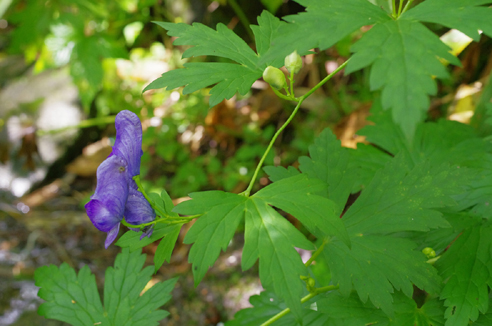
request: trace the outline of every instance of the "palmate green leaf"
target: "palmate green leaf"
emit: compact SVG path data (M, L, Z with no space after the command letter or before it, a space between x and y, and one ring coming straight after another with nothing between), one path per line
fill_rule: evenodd
M390 315L393 311L391 293L394 289L401 290L409 297L412 292L412 283L431 293L438 293L440 280L435 269L427 263L424 254L415 250L416 244L410 240L398 238L392 235L397 232L414 231L427 231L432 228L449 227L448 223L436 209L454 204L450 196L460 191L461 179L456 171L445 165L432 170L425 162L411 167L404 155L397 155L381 170L376 175L354 204L349 208L342 219L351 238L352 249L350 249L336 241L329 243L325 247L333 277L333 282L340 284L340 291L347 296L354 287L364 303L369 298L373 304Z
M249 269L259 258L260 274L260 280L265 288L273 290L293 311L297 319L301 318L301 306L300 299L306 288L299 276L307 274L307 270L294 247L313 250L313 245L290 223L269 205L269 202L290 210L287 205L269 194L269 186L266 191L248 198L244 196L218 191L209 191L190 194L192 200L177 205L174 211L186 215L203 214L195 223L188 232L185 238L184 243L193 243L189 256L189 260L193 265L195 284L199 283L208 269L216 260L221 250L225 250L233 236L236 229L240 222L245 218L245 244L242 257L242 266L243 270ZM288 179L293 185L304 186L304 191L295 192L300 195L309 196L309 191L316 188L309 185L305 176L295 176ZM317 189L321 189L318 183ZM290 196L287 191L285 195Z
M177 278L156 284L142 295L140 294L149 280L153 270L150 266L142 270L145 260L145 256L137 252L130 253L129 249L124 249L116 258L114 268L110 267L106 271L104 291L104 309L101 303L94 276L88 267L84 266L77 276L74 269L63 263L59 268L53 265L40 267L35 273L36 285L41 287L38 296L47 301L40 306L38 313L48 318L64 321L75 326L95 325L110 326L145 326L158 325L159 321L166 317L169 313L164 310L156 310L171 298L170 292L174 288Z
M208 191L204 192L190 193L192 200L183 202L175 207L174 212L186 215L203 214L194 224L187 233L183 243L189 244L193 243L189 255L189 260L193 265L193 273L196 286L198 285L207 271L214 263L217 259L221 250L225 251L235 232L239 224L243 219L247 198L239 195L218 191Z
M428 95L434 95L437 91L436 83L433 79L433 75L439 78L448 78L448 73L437 57L443 58L456 65L460 65L459 61L448 52L449 48L434 34L418 22L400 19L395 21L392 20L381 24L377 24L360 39L351 49L355 53L347 65L345 72L347 74L367 66L371 65L370 83L372 91L382 89L382 104L384 109L391 108L393 120L401 127L407 138L412 139L417 124L423 120L425 111L428 109L429 103Z
M302 174L278 181L258 191L253 197L262 199L267 203L281 209L294 216L307 227L310 232L321 237L324 235L336 236L348 245L350 244L349 236L339 216L339 212L334 202L317 194L328 188L327 184L321 180L310 178L306 174ZM321 230L324 233L320 234L317 229Z
M194 23L193 25L156 22L155 23L167 30L169 35L178 37L174 45L189 45L193 46L184 52L183 57L187 58L195 56L219 56L238 63L214 63L210 62L194 63L188 63L184 65L185 68L167 72L147 86L144 90L163 88L171 89L186 85L182 93L186 94L217 83L211 90L209 103L211 107L225 99L229 99L237 92L243 95L247 93L254 81L260 78L266 66L271 65L278 67L283 64L283 60L276 59L265 62L259 63L259 59L270 47L271 40L275 37L280 26L286 24L265 10L258 19L258 26L252 26L256 40L257 54L238 36L223 24L217 24L217 31L199 23Z
M469 228L463 232L451 246L435 264L438 269L440 274L446 282L441 293L441 299L445 299L444 304L447 308L445 314L446 320L446 326L455 326L468 325L469 320L473 321L477 320L479 313L486 313L489 307L489 292L488 287L492 286L492 258L490 254L492 247L492 227L489 225L482 225Z
M456 203L449 197L461 191L461 181L457 169L453 169L446 166L441 166L436 169L431 169L427 163L421 163L412 168L406 161L403 155L398 155L386 165L384 169L378 172L370 184L345 214L344 219L347 229L352 229L353 234L385 234L403 231L427 231L434 228L450 227L447 222L435 208L450 206Z
M341 147L340 141L336 139L335 135L327 128L316 138L314 144L309 147L310 158L306 157L300 157L299 160L300 165L299 168L303 173L323 181L328 185L328 197L336 203L337 207L336 215L341 213L354 186L356 175L353 170L349 170L349 162L350 154L348 149Z
M329 317L324 326L358 326L367 325L390 326L444 326L444 320L443 315L444 309L442 303L436 299L429 299L422 307L418 308L415 302L400 292L396 292L393 296L395 309L395 316L391 318L384 314L381 310L376 308L369 302L364 303L360 301L356 294L352 293L349 297L344 297L335 292L331 292L317 302L318 311Z
M47 318L63 321L74 326L78 326L93 325L99 323L106 325L110 325L109 321L104 312L97 288L94 275L92 275L88 266L84 266L77 276L73 269L68 264L64 263L59 267L53 265L43 266L37 269L35 273L36 286L41 288L38 293L39 298L46 300L39 308L38 313Z
M170 288L169 283L161 283L154 285L155 289L151 292L147 292L140 296L141 292L149 281L154 269L150 266L142 269L146 256L136 251L130 253L128 249L123 249L122 253L117 256L115 261L114 268L110 267L106 270L105 276L104 293L104 307L109 319L116 325L128 326L133 325L157 325L159 321L167 316L168 312L152 309L148 305L149 302L154 307L160 307L170 298L168 290L172 289L177 279L169 280L174 284Z
M301 275L307 275L307 270L300 257L294 247L310 250L314 249L313 245L290 223L264 201L258 198L251 197L246 203L245 226L245 244L243 249L242 262L243 270L250 268L259 257L259 273L262 284L266 289L272 288L276 294L285 301L299 321L302 317L302 310L300 299L304 290L304 285L300 278Z
M333 282L340 284L340 292L346 297L354 287L363 303L369 298L372 303L390 316L394 314L393 300L391 294L394 288L402 291L406 296L411 296L413 291L413 284L430 293L438 293L440 289L440 279L436 271L431 265L426 263L426 258L421 252L414 250L416 246L413 242L406 239L392 237L390 236L363 235L352 238L352 248L350 249L338 242L329 243L326 247L326 253L329 258L329 264L333 277Z
M492 22L490 18L492 14L492 9L485 6L479 7L480 5L491 4L491 0L427 0L402 15L402 18L409 20L415 19L420 21L440 24L447 27L457 29L471 37L478 42L480 38L479 30L483 30L486 35L492 35Z
M279 32L278 37L273 39L273 45L268 51L262 59L262 61L273 60L284 57L296 50L300 53L305 53L311 49L316 48L324 50L332 46L337 42L356 30L363 26L386 21L392 19L380 8L372 4L366 0L297 0L295 1L306 7L306 12L295 15L284 17L285 20L291 23L281 28Z

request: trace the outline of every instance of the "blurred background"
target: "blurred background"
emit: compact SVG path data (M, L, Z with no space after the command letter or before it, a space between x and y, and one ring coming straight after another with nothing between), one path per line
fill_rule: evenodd
M33 279L34 270L41 265L67 263L77 269L88 264L102 286L104 279L104 270L113 263L118 247L103 248L105 234L96 230L82 208L94 191L96 168L109 155L115 135L114 115L122 110L131 110L140 116L144 127L142 169L141 174L148 192L165 188L176 202L183 201L190 192L214 189L236 192L244 191L273 133L288 117L293 107L291 103L278 99L263 80L257 81L248 95L235 97L209 109L207 89L183 97L180 89L141 92L145 86L166 71L182 67L182 47L172 45L173 39L151 21L198 22L214 28L221 21L255 48L248 25L257 23L256 17L265 9L280 17L302 11L303 7L289 0L0 0L0 325L65 325L37 316L36 310L40 303ZM154 277L156 281L179 275L180 279L170 302L164 308L172 313L161 325L220 325L231 319L237 310L248 306L248 297L262 290L255 268L242 273L239 264L243 240L239 232L199 286L195 290L187 256L189 246L181 243L189 225L183 228L170 263L164 265ZM364 139L355 133L364 125L375 96L368 88L368 70L345 76L339 74L304 102L296 118L282 134L267 160L267 165L296 165L298 156L307 155L308 147L318 133L327 127L332 128L344 146L354 147ZM484 35L479 43L473 43L459 31L430 26L461 58L463 67L449 67L452 78L439 83L439 92L429 108L429 119L448 118L469 124L492 71L492 41ZM304 57L304 66L296 77L297 91L301 93L315 85L350 56L350 47L369 27L353 33L338 43L334 48ZM156 248L155 244L144 248L150 265ZM263 174L256 189L270 183ZM200 57L192 61L212 60Z

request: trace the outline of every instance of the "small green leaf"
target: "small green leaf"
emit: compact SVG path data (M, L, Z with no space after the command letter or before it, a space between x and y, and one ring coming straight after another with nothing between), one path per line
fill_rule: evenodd
M192 200L183 202L175 207L174 212L187 215L203 214L193 225L187 233L183 243L189 244L193 243L189 255L189 260L193 265L193 272L196 286L198 285L207 271L214 263L217 259L221 250L225 251L237 228L244 216L246 197L220 191L207 191L189 194Z
M182 226L182 223L177 225L172 225L173 229L161 240L156 250L154 257L155 273L156 273L165 261L170 262L171 256L174 248Z
M175 230L175 225L166 225L162 223L157 223L151 236L149 237L144 237L141 241L140 238L143 233L142 231L137 232L133 231L128 231L120 237L115 244L123 248L129 248L132 252L136 250L144 247L166 236L171 233Z

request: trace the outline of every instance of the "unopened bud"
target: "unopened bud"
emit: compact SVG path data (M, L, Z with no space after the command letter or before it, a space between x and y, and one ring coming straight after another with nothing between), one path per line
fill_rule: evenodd
M296 74L302 67L303 63L301 57L297 53L297 51L294 51L294 52L285 57L285 61L284 62L285 66L289 73L293 73Z
M282 89L285 86L286 82L284 73L279 69L272 66L269 66L264 70L263 75L263 79L267 82L274 88L278 90Z
M435 252L432 248L428 247L427 247L423 249L422 252L428 259L431 259L436 257L436 253Z

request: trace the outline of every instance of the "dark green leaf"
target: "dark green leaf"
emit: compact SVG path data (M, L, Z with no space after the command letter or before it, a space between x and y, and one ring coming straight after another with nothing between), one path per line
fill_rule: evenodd
M445 300L444 305L447 306L445 316L447 320L447 325L468 325L469 320L476 321L479 315L479 312L483 313L487 312L489 305L489 288L492 284L492 259L490 254L492 246L492 226L483 226L479 227L472 227L464 231L435 264L446 283L441 293L441 298Z
M253 197L262 199L267 203L283 210L294 216L310 230L314 234L319 235L317 229L321 230L325 235L336 236L348 245L350 242L347 232L338 214L336 205L329 199L316 195L326 189L329 186L321 180L309 178L308 176L303 174L283 179L267 186L256 193Z
M325 326L360 326L367 325L390 326L444 326L442 302L436 299L432 299L426 302L421 308L417 308L416 302L399 292L397 292L393 295L395 315L392 319L386 316L380 309L375 308L370 302L362 303L356 294L352 293L349 297L345 298L336 292L332 292L326 295L322 299L317 301L318 310L328 316L329 318Z
M340 215L354 186L356 175L353 170L349 170L349 162L350 154L348 149L341 147L340 141L336 139L335 135L327 128L316 138L314 144L309 147L310 158L306 157L299 157L299 169L311 177L324 181L328 186L328 196L337 206L336 214Z
M181 229L181 224L173 225L173 230L168 233L160 242L156 250L154 257L155 272L157 272L162 265L165 261L170 262L171 256L174 248Z
M301 319L302 311L300 300L304 290L304 285L300 278L301 275L307 275L307 270L294 247L312 250L313 246L298 230L265 202L259 198L251 197L246 203L245 228L245 242L242 259L242 266L243 270L250 268L259 257L259 272L262 285L267 289L273 289L278 296L285 301L287 305L293 312L297 319Z

